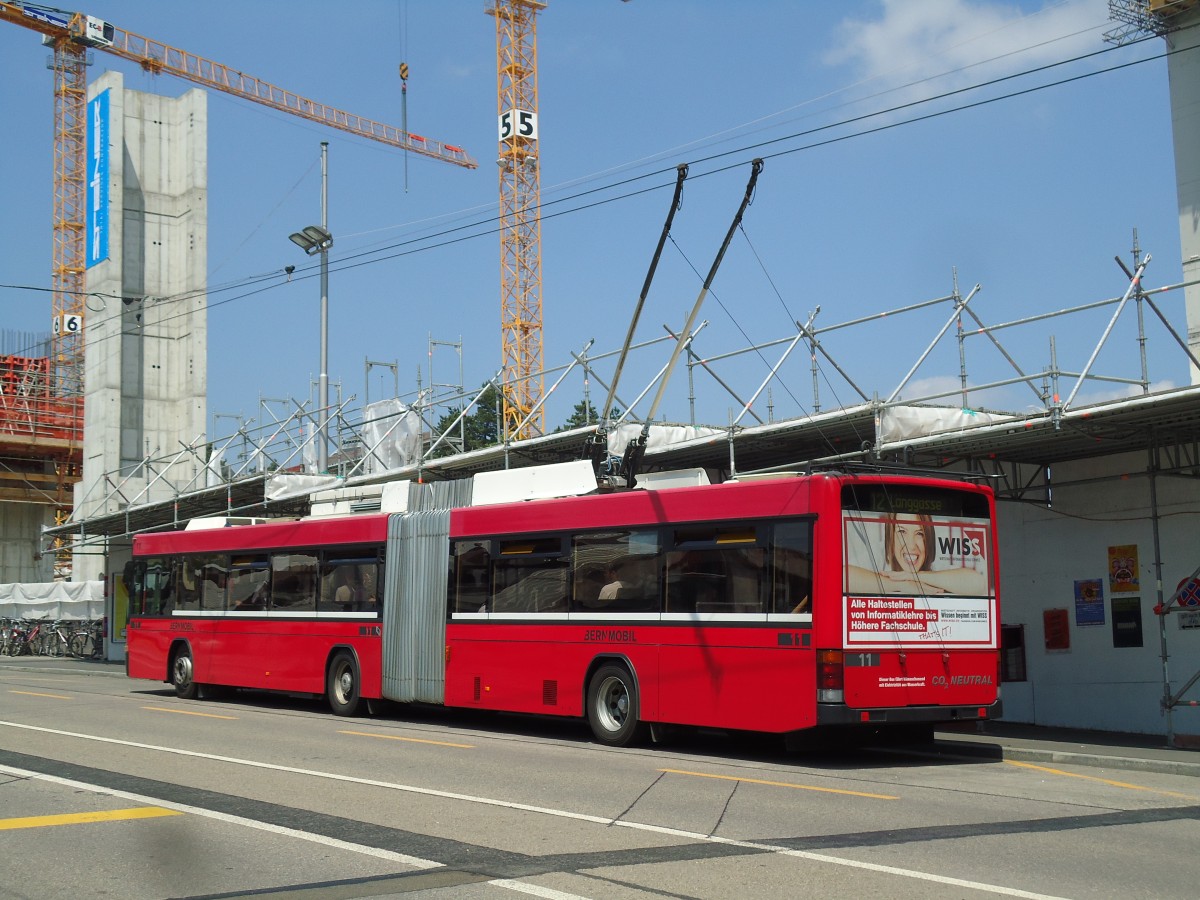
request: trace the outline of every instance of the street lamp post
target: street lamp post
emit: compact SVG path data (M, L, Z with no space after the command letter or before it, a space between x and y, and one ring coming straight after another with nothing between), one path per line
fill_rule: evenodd
M290 240L302 248L308 256L320 254L320 285L321 295L320 318L320 352L319 403L317 435L317 464L319 472L324 473L328 471L328 429L329 407L328 372L328 250L333 244L333 238L328 229L328 182L327 159L328 142L321 142L322 184L321 207L321 226L311 225L289 236Z

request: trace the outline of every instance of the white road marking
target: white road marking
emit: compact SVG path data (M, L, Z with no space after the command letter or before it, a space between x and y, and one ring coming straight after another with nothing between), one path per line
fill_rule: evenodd
M1065 900L1056 896L867 862L748 841L730 839L665 827L613 819L581 813L351 776L338 773L325 772L85 734L0 720L1 726L244 766L377 787L409 793L534 813L614 827L621 827L700 842L719 844L896 876L1032 900ZM390 859L402 857L406 864L422 868L439 867L443 864L355 844L351 844L209 811L176 805L153 798L140 798L137 802L146 802L272 831ZM500 879L488 883L552 899L572 897L536 886ZM102 792L133 799L136 795L100 788ZM51 776L23 773L28 776L54 780ZM14 771L6 767L0 766L0 771Z
M546 900L588 900L586 898L552 889L508 879L495 879L485 883L494 886L504 888L525 894L542 898Z

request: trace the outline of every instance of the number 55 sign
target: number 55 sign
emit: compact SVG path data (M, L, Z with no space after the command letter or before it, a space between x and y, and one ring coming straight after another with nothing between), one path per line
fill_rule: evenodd
M499 141L505 141L515 137L528 139L537 140L537 114L531 111L521 110L509 110L499 115Z
M82 317L78 315L62 315L53 319L53 332L55 336L70 334L76 334L82 332Z

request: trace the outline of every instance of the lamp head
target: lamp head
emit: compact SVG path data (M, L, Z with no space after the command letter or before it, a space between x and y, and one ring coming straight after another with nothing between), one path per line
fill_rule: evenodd
M310 256L330 248L333 244L333 237L327 229L316 225L305 226L300 232L289 235L289 239L296 244Z

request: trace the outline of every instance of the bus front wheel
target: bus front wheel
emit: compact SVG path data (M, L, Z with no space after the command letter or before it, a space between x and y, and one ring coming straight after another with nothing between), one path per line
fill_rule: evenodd
M587 706L587 718L593 734L598 741L609 746L618 747L630 746L642 740L647 726L638 719L640 705L636 683L630 671L621 664L604 664L596 671L589 683Z
M358 668L353 656L345 651L336 653L330 664L327 677L327 696L332 712L339 716L353 716L357 714L360 704L360 677Z
M198 695L198 686L193 678L194 670L192 657L189 649L185 647L177 651L172 660L171 667L171 680L176 696L182 699L195 699Z

